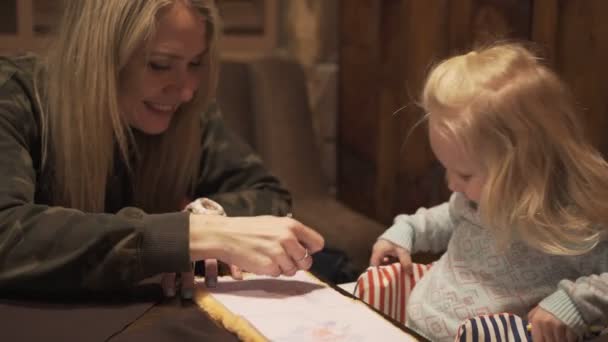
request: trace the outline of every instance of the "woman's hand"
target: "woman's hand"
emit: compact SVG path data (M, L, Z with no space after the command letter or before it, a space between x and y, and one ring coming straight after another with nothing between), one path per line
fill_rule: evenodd
M563 341L572 342L576 342L578 339L575 333L563 322L547 311L538 306L537 306L528 313L528 320L531 325L532 340L535 342L559 342Z
M283 275L292 276L299 270L308 270L312 264L312 254L322 249L324 244L323 237L314 230L291 218L285 217L264 216L250 217L231 217L200 215L190 215L190 248L192 260L215 258L244 270L257 274L276 276Z
M398 259L401 264L404 271L410 273L412 270L412 262L410 254L408 250L393 243L387 240L380 239L376 241L373 247L371 256L370 261L370 266L380 266L381 264L385 264L389 261L389 257L393 257Z
M233 265L229 265L230 273L231 277L235 280L242 280L243 278L242 272L240 268L237 266Z
M180 279L179 284L181 288L180 291L181 297L185 299L192 299L194 291L194 272L182 272L180 275ZM166 297L174 297L176 294L176 288L178 285L176 281L176 273L166 273L162 275L161 282L161 286Z
M167 273L163 274L161 281L161 285L165 296L170 297L174 297L176 294L176 288L179 284L181 288L180 291L181 297L185 299L192 299L194 291L194 272L184 272L180 274L180 280L178 284L176 277L176 273ZM242 272L237 266L233 265L229 265L230 274L233 279L238 280L243 280Z

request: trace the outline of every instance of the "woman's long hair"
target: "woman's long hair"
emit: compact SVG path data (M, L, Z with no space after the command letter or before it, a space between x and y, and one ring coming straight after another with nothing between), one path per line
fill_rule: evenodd
M492 229L503 243L516 237L547 253L562 255L575 255L587 252L599 242L608 221L608 165L597 150L591 146L583 131L581 116L569 91L562 81L533 54L521 45L504 43L479 49L464 55L451 58L439 64L429 75L423 91L421 102L437 128L448 137L459 143L482 164L487 176L479 205L482 220Z
M211 0L66 0L64 16L55 38L41 64L36 76L38 99L42 112L42 131L43 165L53 179L52 190L55 204L91 212L100 212L104 210L106 187L118 151L132 176L135 204L150 212L175 211L196 182L200 159L201 117L215 93L219 65L218 61L217 42L220 29L216 8ZM177 2L181 1L199 11L205 19L208 51L207 72L192 100L180 106L167 131L157 136L134 134L120 110L118 97L120 74L131 57L154 34L156 21L161 10Z

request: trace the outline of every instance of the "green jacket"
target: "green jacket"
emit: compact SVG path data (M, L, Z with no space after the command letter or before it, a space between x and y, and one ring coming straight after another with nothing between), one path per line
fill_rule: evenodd
M41 176L40 111L34 99L33 80L34 57L0 58L0 292L15 291L26 293L59 293L87 290L106 290L127 287L155 274L188 270L190 266L188 214L182 212L151 215L131 206L130 197L125 190L130 183L127 174L118 172L111 177L106 196L106 213L94 214L56 206L49 200L48 177ZM226 128L216 105L200 117L203 128L200 180L193 197L209 197L222 205L229 216L239 216L265 214L284 215L290 211L291 199L289 194L263 166L261 161L251 150Z

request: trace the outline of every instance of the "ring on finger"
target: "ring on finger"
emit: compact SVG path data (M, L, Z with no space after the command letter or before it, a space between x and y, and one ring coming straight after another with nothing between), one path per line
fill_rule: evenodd
M310 256L309 253L308 249L305 249L305 255L300 259L296 260L296 262L301 262L303 261Z

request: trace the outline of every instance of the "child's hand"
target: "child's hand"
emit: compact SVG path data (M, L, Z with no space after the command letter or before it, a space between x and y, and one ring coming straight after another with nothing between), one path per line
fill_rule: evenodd
M576 342L578 339L575 333L563 322L550 313L538 306L537 306L528 313L528 320L531 325L532 340L535 342L558 342L563 341L572 342Z
M408 250L393 243L387 240L380 239L374 244L370 260L370 265L374 266L378 266L387 262L389 257L394 257L398 259L402 266L403 270L409 273L412 269L412 263L410 254Z

